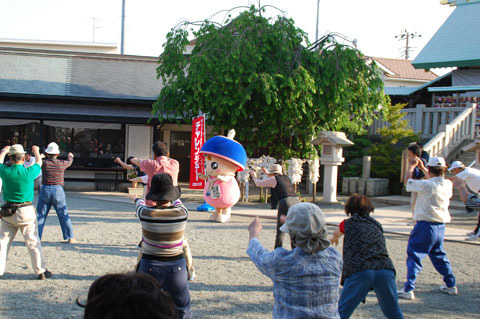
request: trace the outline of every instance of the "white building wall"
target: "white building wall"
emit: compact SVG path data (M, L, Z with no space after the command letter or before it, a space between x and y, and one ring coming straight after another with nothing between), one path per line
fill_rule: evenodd
M153 136L153 129L151 126L143 125L126 125L126 156L134 156L140 159L144 159L151 158L151 148Z

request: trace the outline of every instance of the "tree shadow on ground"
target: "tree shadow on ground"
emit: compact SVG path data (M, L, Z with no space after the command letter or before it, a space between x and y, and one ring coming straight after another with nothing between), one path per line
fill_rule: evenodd
M236 261L250 261L250 258L248 257L235 257L217 256L193 256L193 259L196 260L217 260Z
M207 284L199 282L189 282L190 290L193 291L204 291L227 292L272 292L272 287L270 286L242 285L229 285L211 284Z

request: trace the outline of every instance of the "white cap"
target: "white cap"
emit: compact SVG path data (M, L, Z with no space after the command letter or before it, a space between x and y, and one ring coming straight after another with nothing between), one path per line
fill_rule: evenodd
M463 168L465 167L463 163L460 161L455 161L450 165L450 169L449 167L448 171L451 171L456 168Z
M55 154L60 154L59 147L55 142L51 142L47 147L47 149L45 149L45 153L50 154L57 155Z
M442 157L431 157L428 161L427 166L436 167L447 167L446 164L445 159Z

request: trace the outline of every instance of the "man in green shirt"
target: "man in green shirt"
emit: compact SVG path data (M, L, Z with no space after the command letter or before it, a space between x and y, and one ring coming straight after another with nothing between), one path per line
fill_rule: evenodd
M3 208L2 210L0 226L0 278L4 273L6 264L7 254L17 232L19 229L23 236L32 261L32 267L39 280L43 280L52 276L52 273L46 269L43 259L41 244L38 234L36 214L34 207L32 203L34 196L34 180L38 175L40 171L42 162L38 146L32 146L32 152L35 154L36 163L26 169L23 165L25 158L25 152L22 145L16 144L12 146L7 146L2 149L0 153L0 162L2 164L8 152L12 166L8 168L6 165L0 164L0 177L3 182L3 194L4 206L13 207L14 214L3 213Z

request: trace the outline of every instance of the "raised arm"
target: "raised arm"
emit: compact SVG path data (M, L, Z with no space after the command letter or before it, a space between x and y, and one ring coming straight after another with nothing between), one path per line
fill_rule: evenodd
M415 159L414 161L410 161L408 166L407 169L405 176L404 181L403 180L405 186L407 185L407 181L412 178L414 170L417 165L417 160Z
M3 164L4 162L5 157L8 152L9 152L10 146L6 146L1 150L0 155L0 164Z
M73 160L74 156L73 153L69 152L67 156L68 158L68 163L67 167L69 167L73 164Z
M42 158L39 151L39 147L35 145L33 145L32 148L32 153L34 154L35 160L35 164L39 164L37 165L42 166Z

